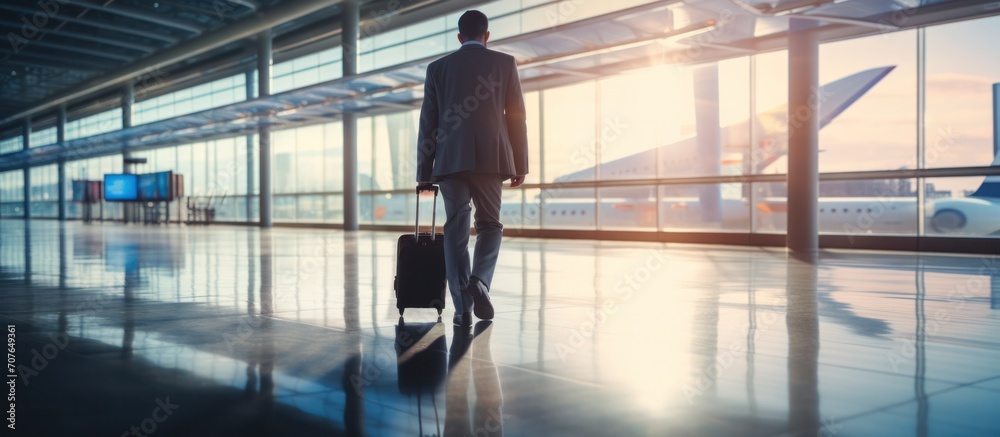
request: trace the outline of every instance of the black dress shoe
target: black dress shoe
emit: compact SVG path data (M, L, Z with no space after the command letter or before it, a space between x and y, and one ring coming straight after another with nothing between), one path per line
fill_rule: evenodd
M474 302L473 311L477 318L485 320L491 320L494 316L494 309L489 296L488 290L483 282L477 278L471 278L468 286L466 295L471 295Z
M456 313L453 318L453 324L459 326L468 327L472 325L472 314L469 312L463 312L465 313L458 314Z

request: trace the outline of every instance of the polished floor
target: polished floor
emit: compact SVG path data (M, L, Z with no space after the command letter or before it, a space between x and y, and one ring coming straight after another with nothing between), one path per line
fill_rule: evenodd
M408 310L400 320L392 290L396 234L302 229L127 227L120 225L1 220L0 231L0 318L15 330L16 430L20 435L122 435L619 436L641 435L1000 436L1000 260L994 257L840 251L823 253L815 263L792 259L779 249L555 240L507 239L504 244L492 294L497 313L492 323L482 322L463 332L450 324L450 307L441 324L434 310Z

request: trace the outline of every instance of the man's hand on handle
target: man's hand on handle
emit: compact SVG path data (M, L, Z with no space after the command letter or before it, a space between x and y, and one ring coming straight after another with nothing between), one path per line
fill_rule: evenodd
M516 176L511 178L510 188L516 188L522 185L525 179L525 175L520 175L522 176Z

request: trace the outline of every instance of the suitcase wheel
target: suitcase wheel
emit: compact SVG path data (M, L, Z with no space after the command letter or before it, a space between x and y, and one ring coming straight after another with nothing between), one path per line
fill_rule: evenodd
M437 310L439 317L442 315L442 311L444 311L440 308L437 309Z
M404 313L404 309L403 308L399 308L399 313L401 317L402 317Z

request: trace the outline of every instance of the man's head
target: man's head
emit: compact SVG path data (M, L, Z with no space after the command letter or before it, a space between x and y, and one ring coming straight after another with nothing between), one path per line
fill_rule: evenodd
M460 18L458 23L459 31L459 41L463 43L470 41L479 41L485 43L489 39L488 23L488 19L485 14L477 10L468 10Z

